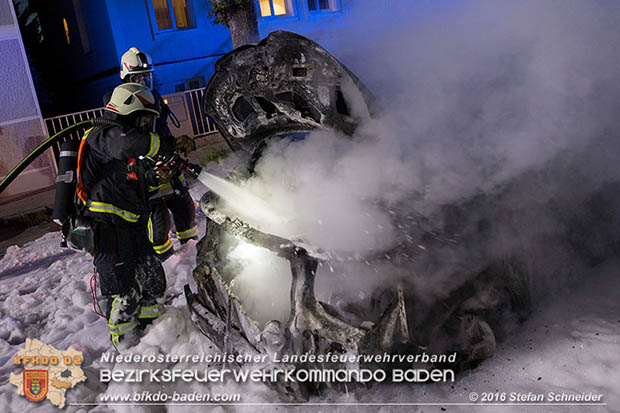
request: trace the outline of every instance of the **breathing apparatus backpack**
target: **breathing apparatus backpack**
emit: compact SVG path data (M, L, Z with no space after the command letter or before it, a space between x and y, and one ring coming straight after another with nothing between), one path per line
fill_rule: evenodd
M80 164L88 135L93 128L89 128L80 140L68 140L61 145L58 166L58 175L56 181L56 189L54 206L52 218L56 223L62 225L62 235L61 246L89 252L94 251L94 236L91 219L84 214L87 198L86 189L81 185ZM153 158L144 158L149 164L151 174L156 176L158 171L172 170L174 174L184 173L196 179L203 168L188 161L175 152L174 154L169 156L159 155ZM112 119L98 118L90 120L91 126L124 126ZM128 163L128 179L136 179L136 159L131 158ZM160 178L152 177L153 181Z
M63 143L60 148L58 167L58 174L56 180L56 189L52 219L58 224L62 226L62 235L61 246L91 252L94 246L94 242L90 226L78 212L78 206L76 200L76 195L78 176L78 154L80 147L85 140L83 139L79 141L75 140L69 140Z
M84 189L79 186L80 179L79 175L80 169L81 154L85 146L87 136L93 128L89 128L80 140L68 140L61 145L58 166L58 175L56 181L56 190L52 220L62 226L62 234L61 247L65 247L90 252L94 251L94 235L90 219L83 214L84 204ZM122 126L113 120L103 118L91 119L92 127L105 125Z

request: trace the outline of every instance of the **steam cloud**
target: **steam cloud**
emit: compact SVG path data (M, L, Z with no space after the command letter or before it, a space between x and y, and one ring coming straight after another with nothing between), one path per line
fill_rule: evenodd
M388 2L395 7L360 1L349 37L327 47L337 57L342 59L378 96L382 114L360 126L352 138L317 131L301 142L271 144L256 168L256 175L243 186L275 207L285 218L278 228L261 228L327 249L364 252L384 250L405 239L413 227L399 228L408 217L438 218L444 205L469 203L474 197L500 195L489 205L471 211L473 215L460 218L465 221L478 222L485 217L495 225L486 245L469 245L457 251L459 259L474 257L479 252L502 254L516 248L532 262L533 272L551 274L539 279L540 285L551 284L566 274L573 253L565 239L560 217L547 207L550 202L575 209L569 213L579 215L586 207L588 196L604 184L620 179L620 146L617 141L620 112L620 5L617 1L577 0L511 1L481 0L461 2ZM437 296L464 281L454 278L454 268L425 274L415 265L400 268L395 264L391 268L355 270L360 279L353 292L381 283L392 274L409 277L426 294ZM350 295L352 286L332 274L333 282L319 275L317 288ZM236 211L252 224L252 211ZM507 219L498 211L517 213L519 217Z

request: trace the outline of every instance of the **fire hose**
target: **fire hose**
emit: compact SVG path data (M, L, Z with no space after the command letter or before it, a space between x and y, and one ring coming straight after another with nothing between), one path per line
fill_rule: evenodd
M47 150L63 138L67 134L81 128L86 128L90 126L111 125L119 125L118 123L108 119L100 118L96 118L76 123L58 132L43 142L21 161L4 177L0 183L0 194L16 179L18 175L26 169L30 164Z

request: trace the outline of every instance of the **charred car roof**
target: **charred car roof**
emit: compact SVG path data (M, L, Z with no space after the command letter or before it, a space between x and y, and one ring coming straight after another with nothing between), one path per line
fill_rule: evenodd
M226 140L230 142L255 142L273 134L293 131L307 131L319 128L335 129L351 135L361 119L373 113L374 97L355 75L323 48L313 41L293 33L277 30L257 44L243 46L228 53L217 61L214 74L207 85L202 102L203 110L211 117Z

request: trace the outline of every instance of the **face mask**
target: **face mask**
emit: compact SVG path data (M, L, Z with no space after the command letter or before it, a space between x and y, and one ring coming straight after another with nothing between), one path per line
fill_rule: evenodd
M137 118L136 123L137 128L141 130L146 133L150 132L154 132L156 124L154 116L145 115Z
M129 78L132 83L138 83L150 89L152 89L153 81L153 76L152 72L148 72L150 73L142 73L138 74L130 75L130 78Z

